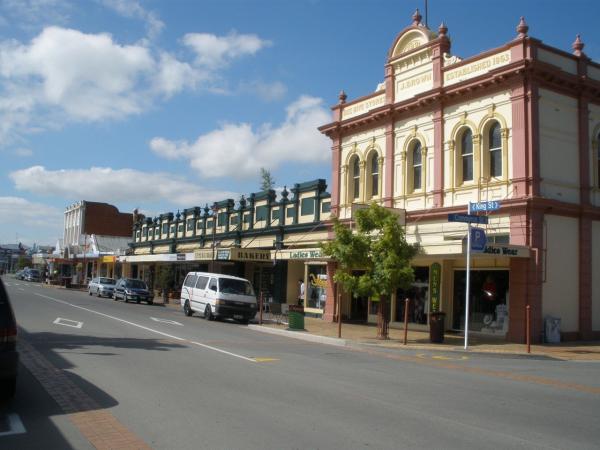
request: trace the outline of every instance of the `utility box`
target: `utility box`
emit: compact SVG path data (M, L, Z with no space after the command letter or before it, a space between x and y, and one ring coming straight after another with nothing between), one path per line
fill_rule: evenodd
M561 329L561 319L556 317L548 316L545 319L544 334L546 343L560 343L561 339L560 331Z

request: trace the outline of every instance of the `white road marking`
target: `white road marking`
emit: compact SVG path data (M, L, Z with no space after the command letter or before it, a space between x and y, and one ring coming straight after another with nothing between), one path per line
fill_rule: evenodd
M129 325L166 337L176 340L196 345L208 349L247 361L257 363L255 359L233 353L211 346L172 335L132 322L113 316L80 306L69 303L65 301L41 294L35 293L34 295L49 299L56 302L79 309L95 314Z
M9 430L10 431L0 432L0 436L4 436L16 434L22 434L27 432L17 413L11 413L7 415L8 420Z
M24 291L26 290L22 288L18 288L19 289L17 290Z
M180 326L184 326L184 325L178 322L172 320L156 318L154 317L150 317L152 320L157 322L171 324Z
M53 322L54 324L66 326L81 329L83 325L83 322L62 318L59 317Z

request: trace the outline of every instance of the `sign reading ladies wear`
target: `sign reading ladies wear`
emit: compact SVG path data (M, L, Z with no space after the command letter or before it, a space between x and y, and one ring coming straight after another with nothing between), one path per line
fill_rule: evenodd
M430 308L430 312L440 312L440 296L441 274L441 265L438 263L433 263L430 268L430 297L431 301Z

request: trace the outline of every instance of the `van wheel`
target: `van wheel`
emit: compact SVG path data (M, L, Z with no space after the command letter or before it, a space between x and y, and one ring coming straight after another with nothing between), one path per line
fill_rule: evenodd
M189 303L190 302L186 300L184 304L183 310L185 315L189 317L192 316L193 312L190 307Z
M207 305L205 309L204 316L204 318L210 321L214 320L215 319L212 313L212 310L210 305Z

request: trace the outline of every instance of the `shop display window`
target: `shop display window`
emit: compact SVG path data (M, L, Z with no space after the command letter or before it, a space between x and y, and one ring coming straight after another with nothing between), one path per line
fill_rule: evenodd
M308 273L309 281L306 296L307 306L310 308L324 309L326 300L326 290L327 282L326 265L308 265Z
M414 271L415 279L410 288L407 290L398 289L396 293L396 304L394 321L403 322L404 320L405 299L410 298L408 313L408 322L416 324L427 324L429 311L429 267L414 267Z
M469 330L492 334L505 334L508 330L509 319L508 315L509 293L509 270L471 270L470 277L470 301ZM454 275L454 292L453 329L464 330L465 313L466 275L466 270L455 270Z

